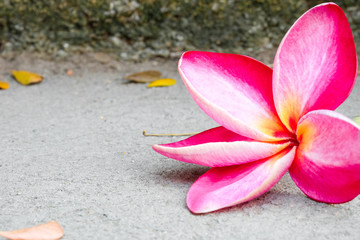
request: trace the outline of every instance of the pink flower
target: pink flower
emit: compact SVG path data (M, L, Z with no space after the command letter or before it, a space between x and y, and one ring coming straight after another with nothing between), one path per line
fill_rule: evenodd
M288 170L296 185L309 197L317 201L329 203L343 203L351 200L360 194L360 128L353 121L334 111L349 95L354 85L357 74L357 57L352 33L345 15L339 6L333 3L325 3L312 8L299 18L284 37L275 56L273 71L263 64L251 58L239 55L193 51L184 53L179 62L179 72L189 92L201 109L222 126L208 130L179 142L152 146L154 150L166 156L180 161L212 167L193 184L188 193L187 200L188 209L195 213L204 213L231 206L251 200L266 192L279 181Z

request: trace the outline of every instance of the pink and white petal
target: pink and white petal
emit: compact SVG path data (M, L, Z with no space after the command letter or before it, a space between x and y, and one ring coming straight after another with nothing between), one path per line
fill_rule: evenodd
M203 132L178 142L167 144L154 145L153 149L164 156L185 162L212 167L219 167L242 164L266 158L276 154L294 143L289 141L275 142L261 142L250 139L237 134L223 127L217 127Z
M268 191L271 187L275 185L286 172L290 166L294 158L296 146L285 150L270 158L242 165L216 168L211 169L203 175L193 184L188 193L187 198L187 204L189 209L194 213L205 213L246 202L259 196Z
M191 95L202 110L221 125L230 130L244 136L254 139L264 141L284 139L289 139L289 134L279 119L277 115L273 101L272 90L272 70L268 67L260 62L248 57L240 55L208 52L190 51L183 54L179 62L179 72L185 84Z
M290 169L290 175L296 184L306 195L315 200L330 203L343 203L351 200L360 194L360 127L356 125L353 121L338 113L328 110L318 110L310 112L301 118L297 131L298 137L300 143L296 155L295 159Z
M357 73L357 59L354 41L350 27L346 17L340 7L333 3L325 3L312 8L299 18L284 37L277 51L274 62L273 73L273 90L275 105L280 118L290 131L295 132L297 123L300 118L308 112L313 110L324 109L334 110L348 97L354 85Z

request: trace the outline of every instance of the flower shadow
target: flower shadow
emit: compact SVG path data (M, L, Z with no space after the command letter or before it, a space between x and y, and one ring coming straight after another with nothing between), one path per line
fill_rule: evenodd
M247 216L252 216L264 214L264 212L273 212L278 215L280 214L276 212L294 212L294 214L301 215L301 209L302 209L308 212L315 211L334 211L334 205L325 203L317 202L305 196L295 185L287 173L279 182L266 193L248 202L207 213L199 214L194 215L231 214L240 214ZM158 182L166 185L170 188L183 188L186 192L192 184L210 168L202 166L189 164L184 163L175 167L173 166L169 169L163 169L154 173ZM336 207L341 209L341 206ZM186 202L184 206L186 209Z
M171 182L175 184L191 184L196 181L199 177L207 171L209 170L209 167L206 167L197 165L181 164L182 165L177 168L172 168L168 170L163 170L156 173L155 174L161 178L163 180L167 182Z

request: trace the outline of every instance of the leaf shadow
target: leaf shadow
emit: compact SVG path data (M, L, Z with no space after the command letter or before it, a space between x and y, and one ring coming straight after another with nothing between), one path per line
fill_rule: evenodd
M120 83L123 85L146 85L146 83L138 82L130 80L125 80Z

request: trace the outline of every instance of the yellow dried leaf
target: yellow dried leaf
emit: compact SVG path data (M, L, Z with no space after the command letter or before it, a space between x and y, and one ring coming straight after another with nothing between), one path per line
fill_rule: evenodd
M27 85L35 83L41 82L43 78L42 76L35 73L30 72L26 71L19 71L13 70L12 73L15 79L20 83L24 85Z
M147 86L148 88L153 87L162 87L174 85L176 82L176 80L169 78L165 78L167 79L158 79L152 82Z
M125 77L126 80L134 81L140 83L146 83L154 81L158 79L162 76L161 72L153 70L148 70L150 71L146 71L135 73Z
M360 126L360 116L357 116L352 119L356 124Z
M9 88L9 84L5 82L1 82L0 80L0 89L5 89L5 90Z
M0 232L0 236L1 236L10 240L57 240L63 237L64 233L64 232L60 225L55 221L50 221L50 222L32 227L29 228L12 231L4 232Z

